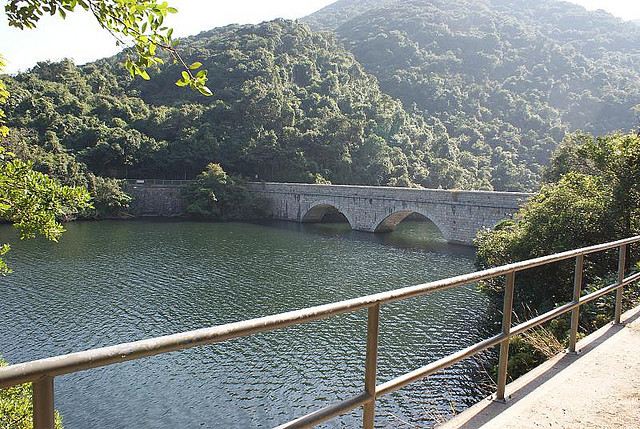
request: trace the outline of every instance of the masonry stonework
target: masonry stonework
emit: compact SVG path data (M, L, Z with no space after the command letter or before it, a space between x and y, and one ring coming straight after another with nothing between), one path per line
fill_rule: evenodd
M448 241L470 245L479 230L486 227L492 227L502 220L512 217L517 210L532 194L523 193L480 191L464 191L364 186L273 183L250 183L247 188L267 201L270 215L275 219L299 222L320 222L325 214L337 210L345 216L353 229L370 232L382 232L391 231L404 219L412 213L419 213L433 222ZM136 180L127 184L126 191L134 197L131 210L135 216L155 216L170 217L184 215L185 205L181 195L183 187L192 182L188 181L148 181Z
M123 190L133 197L129 210L135 216L143 217L145 216L168 217L176 217L184 215L185 209L185 205L182 196L182 190L185 184L166 184L144 183L126 183Z
M412 213L418 213L428 218L437 226L448 241L470 245L479 230L485 227L492 227L499 222L512 216L532 194L505 192L442 190L365 186L270 183L251 183L248 189L266 199L269 203L272 218L300 222L320 222L325 213L335 208L345 216L353 229L370 232L381 232L393 230L399 222Z

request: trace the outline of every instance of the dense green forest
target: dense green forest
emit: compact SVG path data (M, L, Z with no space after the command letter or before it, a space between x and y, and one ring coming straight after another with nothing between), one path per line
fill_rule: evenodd
M490 171L463 165L451 152L445 130L431 127L420 115L407 113L399 102L381 92L377 83L330 35L314 33L305 25L280 20L255 26L233 26L214 30L183 41L181 49L186 58L201 58L210 76L209 84L216 96L207 98L183 90L173 85L177 66L166 66L150 82L126 80L116 57L78 68L70 62L40 64L30 71L8 79L7 84L12 96L6 110L12 128L9 143L14 151L34 159L44 170L67 180L83 175L85 169L100 176L133 177L194 178L211 161L219 163L229 172L263 180L459 187L489 187Z
M7 146L20 157L33 160L37 168L70 184L86 185L96 197L96 211L118 213L128 202L111 177L195 178L211 162L219 164L230 174L261 180L508 190L535 190L551 153L568 131L580 129L597 134L636 127L635 106L640 104L640 28L607 15L551 0L537 2L485 0L340 1L305 19L306 23L278 20L257 25L235 25L208 31L181 41L179 48L187 61L202 61L214 97L203 97L172 85L181 68L169 63L152 73L152 81L129 80L118 56L82 66L69 62L41 63L28 72L5 78L11 97L6 109L11 130Z
M492 167L491 183L495 189L528 189L540 180L541 166L546 164L552 151L567 131L582 130L599 135L618 130L629 130L637 124L635 106L640 103L640 28L632 23L625 23L604 12L589 12L580 6L552 0L529 1L521 0L423 0L401 1L341 0L306 19L316 29L333 29L364 68L378 78L383 91L401 100L406 109L422 113L428 120L445 124L451 146Z

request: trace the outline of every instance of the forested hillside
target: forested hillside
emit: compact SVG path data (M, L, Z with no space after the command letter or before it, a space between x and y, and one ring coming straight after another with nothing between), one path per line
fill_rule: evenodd
M401 0L341 0L305 19L314 29L333 29L366 70L377 77L383 91L401 100L406 109L419 112L431 120L442 122L459 150L480 158L490 157L493 186L498 189L516 189L538 181L541 165L546 164L551 152L566 132L579 129L598 134L634 128L638 123L634 107L640 103L640 29L632 23L625 23L603 12L590 12L573 4L551 0Z
M40 65L7 81L12 95L7 111L12 128L10 144L16 152L36 159L41 168L68 180L83 169L79 162L98 175L117 177L194 178L210 162L220 163L227 171L262 180L375 184L386 185L444 187L491 187L489 166L478 166L453 153L445 129L429 126L421 115L408 114L399 102L381 92L376 79L364 72L353 56L340 47L331 35L312 32L307 26L289 21L280 20L253 26L232 26L207 32L182 41L181 50L186 59L202 61L210 76L209 85L216 95L207 98L174 86L178 66L170 65L159 71L150 82L127 80L116 57L78 68L70 62Z
M129 79L117 56L79 67L70 62L41 63L30 71L5 79L12 96L6 109L11 129L8 145L20 156L35 160L37 168L73 184L84 184L103 196L103 204L117 208L124 203L115 183L101 177L195 178L209 163L218 163L229 173L260 180L511 190L534 190L552 151L568 131L581 129L599 134L618 129L628 130L638 125L633 107L640 104L640 28L602 13L590 13L579 7L554 1L472 0L342 0L306 19L308 24L279 20L260 24L219 28L182 40L179 48L187 61L202 61L214 97L204 97L173 85L180 68L168 62L147 81Z

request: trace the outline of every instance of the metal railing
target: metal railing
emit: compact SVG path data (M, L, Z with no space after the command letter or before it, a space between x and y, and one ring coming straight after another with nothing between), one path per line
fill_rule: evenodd
M500 345L496 399L504 401L510 338L566 313L571 312L571 326L569 351L575 351L580 306L616 290L614 323L620 323L623 287L640 280L640 272L625 277L626 255L629 244L640 242L640 235L631 238L564 252L437 281L289 312L191 331L42 359L0 368L0 389L28 382L33 382L33 420L35 429L54 429L54 377L61 375L160 354L228 340L318 320L363 309L368 310L364 391L360 394L283 424L277 428L303 428L310 427L363 406L363 428L370 429L374 427L376 399L496 345ZM502 332L433 362L380 384L376 383L380 310L383 305L493 278L506 276L502 328ZM511 326L516 272L565 260L575 258L573 301L515 326ZM618 277L615 283L583 296L582 291L584 259L585 255L618 248Z

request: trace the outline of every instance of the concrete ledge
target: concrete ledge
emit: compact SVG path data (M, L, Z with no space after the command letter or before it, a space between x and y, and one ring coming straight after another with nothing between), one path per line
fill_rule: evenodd
M464 428L527 428L550 427L572 428L611 427L640 427L640 409L631 405L632 413L637 413L628 418L617 413L615 417L610 417L611 409L603 411L611 425L601 423L598 416L584 416L590 412L598 414L597 401L611 401L612 406L626 408L624 402L611 396L611 392L602 387L602 391L594 393L594 384L598 383L598 377L608 379L614 376L622 377L618 384L628 383L638 396L629 400L635 402L640 396L639 387L630 379L624 377L630 375L638 378L637 370L640 366L640 357L637 352L640 347L640 336L636 325L640 325L640 306L623 314L623 324L619 325L608 324L582 340L577 344L578 354L559 354L508 385L505 392L509 397L506 403L497 402L488 397L437 428L443 429ZM601 365L597 374L584 373L581 379L572 378L577 369L589 361L592 366L595 360L595 365ZM570 389L570 384L574 385L573 395L564 395L560 398L551 398L550 392L559 394ZM586 403L579 409L571 409L571 400L577 398ZM589 395L596 396L596 406L589 408ZM614 364L615 360L624 362L623 372L616 368ZM628 426L627 421L635 421L637 426ZM537 410L537 416L531 417L531 409ZM550 403L541 405L540 397ZM614 355L614 359L607 359L607 354ZM539 398L532 399L534 391ZM559 416L556 420L551 414L555 413ZM627 328L624 325L635 324ZM620 390L613 390L614 394Z

